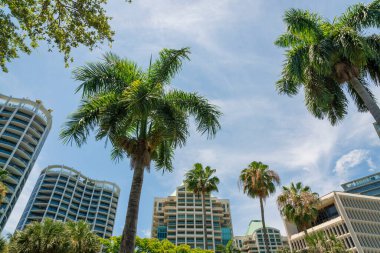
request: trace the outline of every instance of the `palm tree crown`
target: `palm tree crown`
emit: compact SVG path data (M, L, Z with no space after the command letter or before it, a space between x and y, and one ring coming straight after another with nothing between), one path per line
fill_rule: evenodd
M192 169L185 174L185 178L184 183L187 190L191 191L195 194L202 197L203 226L204 242L204 249L208 250L207 228L206 203L206 194L210 194L214 191L218 191L219 178L214 175L216 171L215 169L211 169L208 165L204 169L201 163L194 164Z
M343 90L345 86L349 94L353 99L359 111L364 112L369 110L375 119L377 124L380 124L380 110L376 103L367 83L368 78L376 85L380 85L380 35L367 35L366 28L380 28L380 0L376 0L367 5L359 4L350 7L342 16L335 18L332 23L314 13L297 9L286 10L284 21L288 30L276 40L275 44L287 49L281 78L277 83L278 92L292 96L298 93L301 86L304 87L306 107L316 117L320 119L327 117L333 125L344 118L347 112L348 100Z
M276 191L276 185L280 185L280 179L278 174L274 171L269 169L268 165L263 164L262 162L258 162L254 161L255 162L250 163L248 167L242 170L240 176L239 181L242 186L244 193L253 198L257 198L258 197L264 199L268 197Z
M210 138L215 136L216 132L220 129L219 118L221 114L216 106L211 104L203 97L196 93L185 92L168 87L171 81L181 68L183 60L189 59L189 48L185 48L178 50L163 49L159 54L158 59L153 62L145 72L134 63L126 59L122 59L113 54L106 54L102 62L88 64L75 70L74 77L82 83L76 91L82 91L83 100L77 111L72 114L61 132L61 137L65 143L76 143L79 147L86 142L91 132L95 131L95 139L108 139L113 147L111 158L117 160L129 157L133 171L133 176L126 220L120 249L120 253L133 253L137 226L139 205L145 169L150 169L152 160L156 168L165 171L172 171L172 161L175 148L183 146L189 135L189 117L194 117L198 132L205 134Z
M199 197L202 193L204 194L208 194L214 191L218 191L219 178L217 176L213 176L216 171L215 169L211 169L211 167L207 166L204 169L202 164L198 163L194 164L193 169L189 171L186 173L184 182L186 186L187 190L191 191L198 195Z
M260 204L261 217L261 221L263 226L265 249L266 247L266 253L270 253L269 244L269 238L267 232L265 221L264 208L264 201L271 195L276 192L276 185L280 185L280 179L278 174L274 171L269 169L268 165L264 164L261 162L252 161L248 166L248 167L242 170L239 178L239 182L242 186L244 193L253 198L259 198Z
M311 188L308 186L304 186L301 182L295 183L297 184L291 183L290 187L284 186L282 193L278 196L277 201L280 211L280 212L287 220L292 222L296 225L298 229L303 231L307 234L307 230L315 220L317 218L318 214L319 197L317 193L311 191Z

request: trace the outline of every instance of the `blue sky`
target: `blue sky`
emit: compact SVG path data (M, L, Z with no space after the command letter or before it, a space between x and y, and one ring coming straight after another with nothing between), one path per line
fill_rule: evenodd
M205 96L220 107L224 114L221 120L222 129L214 140L207 140L193 131L187 145L175 153L175 172L163 175L153 170L145 178L141 202L138 229L139 236L149 236L152 222L153 199L157 196L167 196L181 183L184 173L196 162L201 162L217 169L217 174L221 180L218 197L230 199L235 236L244 233L250 220L260 218L258 200L249 199L238 189L237 180L240 171L253 160L265 162L280 174L284 186L293 181L303 181L322 195L334 190L341 190L339 183L378 171L380 141L372 126L373 118L368 114L358 113L351 104L347 118L337 126L331 126L327 120L318 120L312 117L305 108L303 94L291 98L277 94L273 85L279 77L283 58L283 50L272 45L275 38L284 31L282 16L285 10L292 7L308 9L318 12L331 19L343 12L345 8L356 1L300 1L256 0L252 1L214 0L200 1L158 0L136 0L129 4L122 0L112 0L107 6L108 14L113 17L112 26L117 33L111 49L106 44L91 52L84 48L74 49L73 54L75 61L68 68L64 68L63 56L55 52L49 54L44 44L29 56L25 55L9 64L9 73L0 73L1 92L8 95L33 99L41 99L46 107L53 109L53 127L14 211L5 228L5 232L12 232L16 226L39 172L48 165L62 164L75 168L91 178L116 182L122 189L114 231L115 236L120 234L123 228L132 174L128 160L117 164L110 160L109 150L103 142L91 141L80 149L74 146L63 146L58 137L59 131L68 114L76 109L81 97L73 93L78 84L71 77L71 71L86 62L99 60L103 53L111 51L135 61L145 68L149 63L150 55L156 56L161 48L172 48L191 47L191 61L183 64L183 71L173 80L173 86L188 91L196 91ZM280 216L275 204L275 196L266 201L266 218L268 225L284 230ZM373 88L375 95L380 98L380 90Z

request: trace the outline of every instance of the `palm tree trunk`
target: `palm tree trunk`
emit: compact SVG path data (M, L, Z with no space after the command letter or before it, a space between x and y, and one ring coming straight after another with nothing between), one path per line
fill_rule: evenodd
M372 98L368 92L362 84L357 78L352 78L349 83L352 87L359 95L364 102L366 106L376 121L377 124L380 125L380 109L373 98Z
M203 218L203 222L204 238L204 248L206 251L207 247L207 231L206 214L205 197L205 193L202 192L202 204Z
M269 246L269 240L266 227L265 223L264 210L263 200L260 196L260 202L261 216L263 228L264 236L264 242L266 250L266 253L270 253Z
M140 199L142 189L144 173L144 168L141 162L137 162L136 166L134 169L133 178L129 198L127 213L126 220L122 236L121 247L120 245L119 253L133 253L135 249L135 241L136 237L138 216Z

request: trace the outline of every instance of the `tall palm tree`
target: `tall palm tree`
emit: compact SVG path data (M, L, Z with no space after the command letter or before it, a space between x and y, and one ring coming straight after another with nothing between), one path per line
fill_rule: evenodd
M74 221L70 221L65 224L67 236L68 236L70 244L68 252L73 253L98 253L101 248L99 237L95 233L91 231L89 224L84 221L72 222Z
M163 171L172 171L172 161L175 148L184 146L189 135L189 116L194 117L198 132L213 138L220 127L218 119L221 114L217 108L200 95L169 88L171 81L181 68L183 60L189 59L189 48L184 48L179 50L164 49L159 54L159 58L151 64L145 72L134 63L126 59L122 59L113 54L106 54L103 61L95 63L90 63L74 71L74 77L82 82L76 91L82 91L83 100L77 111L70 116L61 133L61 137L65 143L75 143L79 146L85 144L91 132L95 131L97 140L104 139L109 140L113 148L111 155L112 159L118 160L126 157L130 158L133 175L125 224L119 253L130 253L134 251L140 199L145 169L149 171L153 161L156 168Z
M300 182L295 184L291 183L289 187L283 186L282 193L278 196L277 201L278 206L281 214L289 221L293 222L297 227L298 231L304 231L307 236L307 230L317 218L318 214L319 197L317 193L311 191L311 189L309 186L305 186Z
M185 178L184 183L187 190L191 191L199 197L200 195L202 199L203 225L204 241L204 249L208 250L207 243L207 226L206 219L207 221L206 210L206 198L205 200L206 195L214 191L218 191L219 178L213 175L216 171L215 169L211 169L208 165L204 169L201 163L194 164L192 169L185 174Z
M0 168L0 204L2 203L7 193L7 188L5 184L4 185L4 181L8 176L8 172L2 168Z
M253 198L259 198L260 202L261 217L264 235L264 238L266 250L267 253L270 253L269 246L269 240L265 223L264 207L264 203L267 198L271 195L275 193L276 189L276 185L280 185L280 179L278 174L274 171L269 169L268 165L264 164L261 162L252 161L248 166L248 167L242 170L239 179L239 181L242 186L244 193Z
M347 112L348 99L343 90L344 86L352 98L360 112L370 111L375 120L375 128L380 137L380 110L373 95L369 89L367 81L371 80L376 86L380 85L380 36L376 34L368 35L368 29L380 27L380 0L376 0L367 5L360 3L352 6L342 15L331 22L314 13L305 10L291 9L285 12L284 21L288 30L276 40L275 44L283 48L287 48L285 61L283 67L281 79L277 83L277 88L280 93L291 96L297 94L301 86L304 87L306 107L316 117L320 119L327 117L332 125L343 119Z
M34 222L30 224L22 231L16 231L14 235L11 237L9 247L9 253L66 253L69 246L68 240L65 234L65 227L63 222L56 222L50 219L47 219L42 222Z

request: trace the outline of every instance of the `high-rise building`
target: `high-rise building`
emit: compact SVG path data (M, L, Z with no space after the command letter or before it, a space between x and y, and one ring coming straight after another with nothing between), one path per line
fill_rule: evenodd
M34 221L41 221L45 218L50 218L54 220L69 221L74 221L83 220L89 223L94 231L101 237L106 238L112 236L120 189L116 184L110 182L94 180L86 177L76 170L63 165L52 165L42 170L18 225L16 230L22 230L28 224Z
M0 94L0 168L8 171L8 176L4 183L8 192L0 208L0 231L3 229L12 211L21 192L51 128L52 122L51 111L46 109L39 100L34 102L28 99L21 99L9 97Z
M327 236L333 235L344 243L347 250L356 253L371 253L380 252L380 198L376 197L340 192L332 192L320 198L322 204L318 207L319 213L317 220L307 231L310 234L316 231L321 231ZM306 249L305 233L297 229L296 225L284 219L285 226L288 236L289 243L293 251Z
M345 192L365 195L372 196L380 197L380 172L361 178L345 183L341 185Z
M264 234L261 220L252 220L249 224L248 228L244 236L234 236L234 247L238 249L241 253L266 253L264 238ZM288 245L287 238L281 235L280 230L272 227L266 227L269 241L269 247L270 253L276 253L278 249L279 249Z
M203 229L205 225L207 229L207 248L215 250L218 245L226 245L231 238L233 234L229 199L219 199L213 196L207 194L205 198L206 214L206 223L207 224L203 224L202 199L193 193L186 190L186 186L180 185L172 195L165 198L155 198L154 202L153 221L151 233L153 238L163 239L167 239L176 245L187 244L194 248L204 248L204 234Z

